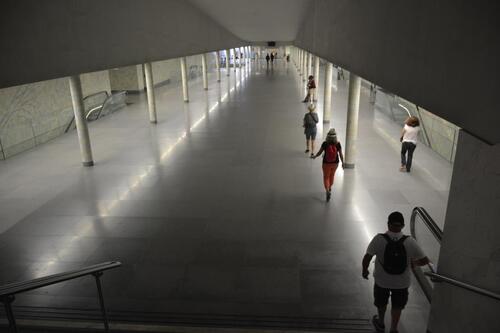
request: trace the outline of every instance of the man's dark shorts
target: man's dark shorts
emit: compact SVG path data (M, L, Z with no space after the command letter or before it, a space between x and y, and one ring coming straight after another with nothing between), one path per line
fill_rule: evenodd
M308 140L315 140L317 132L317 128L315 127L311 128L305 128L304 134L305 133L307 141Z
M389 289L380 287L375 284L374 287L374 300L375 298L374 305L377 307L385 307L388 303L389 295L391 298L392 309L403 309L407 303L408 299L408 288L400 289Z

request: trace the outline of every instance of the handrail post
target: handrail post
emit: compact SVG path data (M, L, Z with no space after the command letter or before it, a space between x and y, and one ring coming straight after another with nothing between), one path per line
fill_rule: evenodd
M7 318L8 318L9 325L10 331L16 333L18 332L16 323L14 315L12 309L12 303L15 299L15 295L7 295L9 296L2 297L0 300L4 304Z
M108 318L107 315L104 303L104 299L103 296L101 283L100 278L103 274L102 270L99 272L93 273L93 274L95 278L98 291L100 305L103 318L105 331L108 332L109 330Z

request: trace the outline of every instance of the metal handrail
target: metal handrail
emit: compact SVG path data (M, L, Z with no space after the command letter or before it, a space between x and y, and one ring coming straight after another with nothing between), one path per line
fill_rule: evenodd
M410 229L412 237L416 239L416 233L415 229L416 221L416 217L419 216L440 244L443 236L443 232L432 218L428 213L423 207L415 207L412 212L410 220Z
M430 303L432 296L432 292L433 288L426 277L430 277L433 282L445 282L450 284L496 300L500 300L500 294L451 278L440 274L436 272L433 266L429 264L429 272L423 272L420 266L412 267L412 270L424 293ZM439 243L440 244L443 237L443 233L439 226L435 222L424 208L420 207L415 207L412 212L410 222L411 236L416 240L415 224L416 226L416 218L418 215L428 228Z
M500 294L495 293L488 290L471 285L454 279L434 272L425 272L424 274L432 279L436 282L445 282L474 292L491 298L496 300L500 300Z
M4 303L6 314L8 318L9 326L12 332L17 332L17 327L11 304L15 301L15 295L24 292L59 283L89 275L93 275L95 278L104 325L105 330L108 331L109 329L107 314L105 309L101 283L100 278L103 274L104 271L118 267L122 265L120 261L111 261L85 267L81 269L51 275L27 281L18 282L5 285L0 287L0 302Z

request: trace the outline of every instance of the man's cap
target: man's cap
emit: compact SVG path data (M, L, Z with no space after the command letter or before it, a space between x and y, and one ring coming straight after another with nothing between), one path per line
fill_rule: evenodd
M392 212L388 217L388 223L392 225L397 225L404 226L404 218L402 214L400 212L396 211L394 212Z

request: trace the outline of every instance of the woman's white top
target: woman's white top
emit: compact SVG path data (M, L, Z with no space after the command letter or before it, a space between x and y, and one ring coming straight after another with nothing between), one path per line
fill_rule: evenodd
M410 142L416 144L419 130L420 129L419 126L413 127L409 126L405 124L404 129L403 142Z

